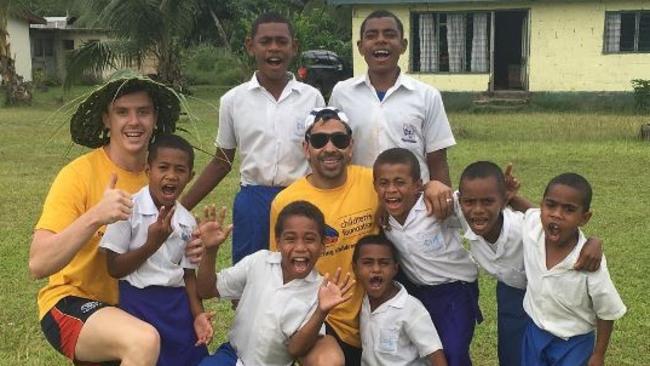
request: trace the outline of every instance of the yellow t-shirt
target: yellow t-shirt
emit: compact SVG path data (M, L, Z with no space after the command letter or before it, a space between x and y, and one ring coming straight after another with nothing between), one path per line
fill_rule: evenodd
M356 166L349 166L347 172L347 181L343 186L332 189L317 189L304 178L293 183L277 195L271 206L270 246L271 250L277 250L274 229L280 211L291 202L299 200L305 200L315 205L323 212L327 226L324 252L317 262L316 267L321 274L329 273L333 276L337 267L341 267L343 275L348 271L355 280L352 264L352 256L356 242L364 236L378 233L379 229L375 224L374 217L378 204L377 196L372 186L372 170L364 167ZM354 293L351 299L345 303L338 306L330 312L327 320L342 340L347 343L356 347L361 347L359 332L359 314L364 292L358 281L353 289Z
M115 165L108 157L103 148L99 148L76 159L61 169L53 183L44 204L43 212L35 228L59 233L101 200L113 172L119 176L115 187L130 193L134 193L147 184L147 178L144 172L131 173ZM39 318L43 317L61 298L72 295L114 304L118 302L117 282L108 274L105 254L98 249L98 243L105 230L103 225L63 269L49 277L49 283L38 293Z

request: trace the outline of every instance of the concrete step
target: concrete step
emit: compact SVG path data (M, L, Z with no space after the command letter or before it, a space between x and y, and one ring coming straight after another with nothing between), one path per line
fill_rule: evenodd
M487 92L479 94L473 101L476 106L483 106L487 105L498 106L520 106L528 104L530 100L530 93L523 91L496 91L494 92Z

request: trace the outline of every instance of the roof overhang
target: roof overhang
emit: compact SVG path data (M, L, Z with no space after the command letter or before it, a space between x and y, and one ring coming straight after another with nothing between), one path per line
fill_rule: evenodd
M11 13L14 17L22 19L26 21L27 23L32 24L46 24L47 22L45 18L38 16L27 10L22 9L18 10L14 9Z

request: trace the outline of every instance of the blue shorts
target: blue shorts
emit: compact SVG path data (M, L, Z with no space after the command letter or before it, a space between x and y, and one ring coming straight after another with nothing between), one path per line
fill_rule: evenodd
M199 366L236 366L237 361L238 357L235 351L232 346L228 343L223 343L215 352L214 354L207 357L203 359Z
M522 344L522 355L521 366L586 366L593 352L595 341L595 336L593 331L586 334L572 337L567 340L557 337L550 333L541 329L531 320L530 320L526 328Z
M184 287L173 287L149 286L142 289L137 288L122 280L119 284L120 298L119 303L121 308L130 314L154 326L160 335L161 339L160 353L157 366L196 365L208 354L206 345L194 346L197 340L193 325L194 321L189 304L188 296Z
M284 187L252 186L241 186L240 190L236 195L233 206L232 260L234 265L246 256L260 250L269 248L270 205L275 197Z
M445 355L449 366L468 366L472 364L469 352L475 326L483 320L478 302L479 290L477 281L469 283L460 281L433 286L425 286L411 285L407 287L410 293L421 301L431 316L442 343Z
M525 293L525 289L520 289L506 285L505 283L498 281L496 291L498 318L498 353L500 366L519 366L521 363L521 345L525 329L528 323L529 319L523 308L523 300Z

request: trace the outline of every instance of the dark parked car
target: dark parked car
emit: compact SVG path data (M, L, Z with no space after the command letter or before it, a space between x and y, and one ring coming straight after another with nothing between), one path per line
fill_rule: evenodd
M297 75L298 79L319 89L325 98L329 98L334 85L339 81L344 80L352 76L351 70L337 54L331 51L325 50L310 50L302 53L300 57Z

